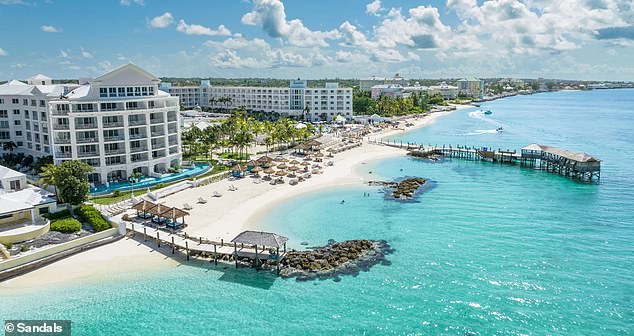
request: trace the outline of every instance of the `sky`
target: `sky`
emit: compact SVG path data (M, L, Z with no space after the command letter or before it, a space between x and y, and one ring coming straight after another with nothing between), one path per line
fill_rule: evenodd
M448 0L426 1L404 0L164 0L0 0L0 80L21 79L40 73L56 78L94 77L131 62L160 77L257 77L314 79L319 78L363 78L371 76L391 76L398 73L407 78L507 77L634 81L634 0Z

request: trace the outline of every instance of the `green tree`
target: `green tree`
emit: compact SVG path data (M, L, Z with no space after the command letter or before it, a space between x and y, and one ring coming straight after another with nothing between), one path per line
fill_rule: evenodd
M54 192L56 196L56 199L59 203L59 199L57 191L57 181L56 179L58 167L53 162L42 167L40 173L39 183L45 188L49 186L54 186Z
M82 161L65 161L54 170L54 180L56 184L60 201L74 205L82 204L87 198L90 189L90 185L86 175L93 171L91 166Z

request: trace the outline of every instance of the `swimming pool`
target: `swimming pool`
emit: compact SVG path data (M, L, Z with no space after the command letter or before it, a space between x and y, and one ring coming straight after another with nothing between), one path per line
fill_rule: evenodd
M101 185L90 188L90 195L95 196L106 195L115 191L131 191L154 186L163 183L170 183L203 174L210 170L211 166L207 164L196 164L193 168L187 169L179 173L176 173L161 177L149 177L135 183L123 182L109 183L109 186Z

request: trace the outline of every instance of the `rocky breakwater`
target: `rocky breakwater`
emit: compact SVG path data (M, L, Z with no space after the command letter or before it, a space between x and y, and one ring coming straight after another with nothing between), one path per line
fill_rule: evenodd
M387 265L392 264L385 257L385 255L394 252L386 241L382 240L378 241L368 240L347 240L349 241L337 242L321 247L306 251L290 251L282 261L282 268L279 275L285 278L295 277L297 281L301 281L332 278L336 281L341 281L340 275L351 275L356 276L362 271L367 271L373 266L378 264Z
M424 178L418 177L413 177L411 178L407 178L399 182L393 182L373 181L369 182L369 185L378 185L387 187L391 191L390 196L395 199L403 199L408 200L413 198L417 190L427 182Z

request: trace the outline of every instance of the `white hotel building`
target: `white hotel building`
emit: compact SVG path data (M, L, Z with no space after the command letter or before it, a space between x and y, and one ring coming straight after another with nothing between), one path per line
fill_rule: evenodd
M129 64L97 78L70 85L53 85L50 78L40 75L31 78L27 82L11 81L0 86L0 142L13 142L17 146L14 151L37 157L52 155L56 164L69 160L81 160L93 167L94 171L89 176L90 181L97 184L126 179L136 171L146 176L155 176L165 172L172 166L181 164L179 113L179 99L159 90L159 79L134 65Z
M208 80L201 82L201 86L190 86L182 87L172 86L168 83L161 86L163 90L169 91L171 95L179 97L181 105L187 108L193 108L197 106L208 107L244 108L250 111L262 111L272 113L278 113L284 117L306 118L312 121L319 121L323 114L328 121L334 119L338 114L350 120L353 114L352 88L340 88L338 83L327 83L324 88L308 88L306 80L291 80L289 87L240 87L210 86ZM232 100L228 103L213 103L219 99L228 97Z

